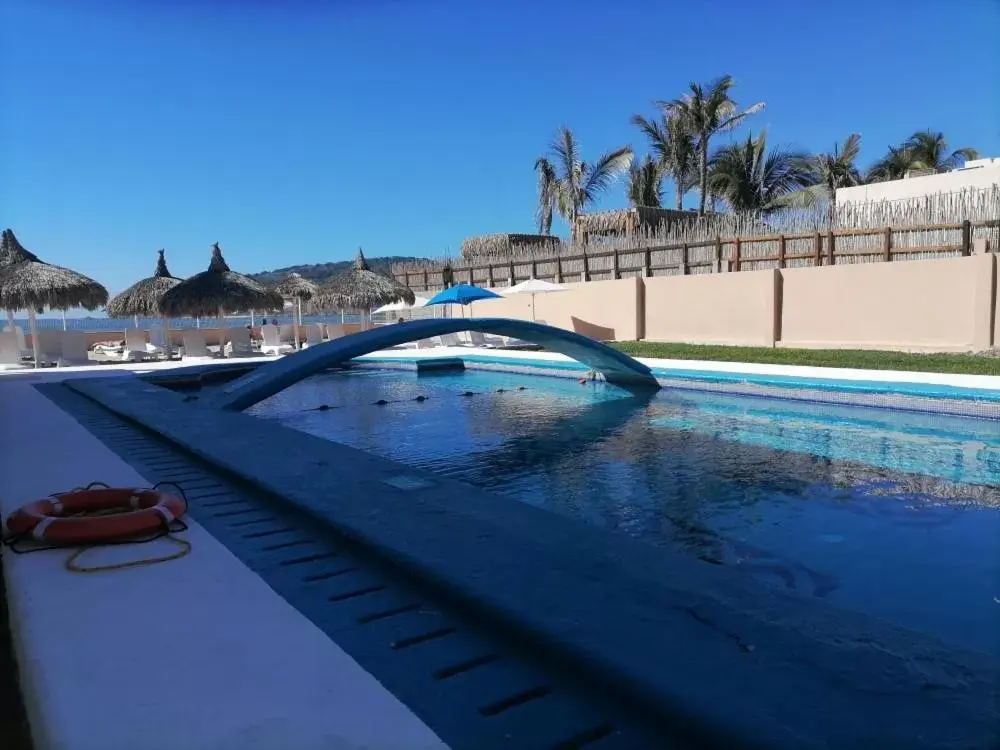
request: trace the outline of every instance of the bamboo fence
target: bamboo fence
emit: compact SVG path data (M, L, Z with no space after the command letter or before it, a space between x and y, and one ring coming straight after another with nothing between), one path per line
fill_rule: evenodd
M590 237L584 245L558 240L546 247L503 255L481 255L393 265L394 278L417 292L441 289L450 271L452 283L469 283L487 287L503 287L531 278L566 282L740 271L967 256L983 243L990 253L1000 250L1000 185L988 189L939 194L915 199L839 205L834 209L786 210L764 214L716 214L673 225L644 229L627 236Z

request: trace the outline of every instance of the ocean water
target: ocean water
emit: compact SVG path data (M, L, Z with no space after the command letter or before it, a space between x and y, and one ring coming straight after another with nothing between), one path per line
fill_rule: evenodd
M92 332L97 331L121 331L135 326L135 322L132 318L124 319L115 319L103 317L66 318L66 329L71 330ZM196 328L200 325L207 327L215 327L217 323L216 317L198 320L191 318L170 319L169 324L172 329ZM341 323L341 315L303 315L303 323ZM63 320L59 318L36 318L39 329L63 329ZM264 317L270 321L276 318L280 324L291 324L295 317L291 314L273 316L275 315L256 315L253 320L258 326ZM228 327L239 327L251 324L250 316L227 316L225 320ZM146 329L162 324L159 318L138 318L139 327ZM344 314L344 323L360 323L363 316L355 314ZM29 322L27 318L15 318L15 323L20 326L26 333L29 329ZM6 318L0 315L0 327L6 327Z
M611 386L568 379L483 371L427 375L393 369L323 374L300 382L250 410L254 415L489 489L502 502L525 502L651 544L679 548L708 565L725 565L752 578L810 597L823 598L971 648L1000 654L1000 425L997 421L669 390L641 398Z

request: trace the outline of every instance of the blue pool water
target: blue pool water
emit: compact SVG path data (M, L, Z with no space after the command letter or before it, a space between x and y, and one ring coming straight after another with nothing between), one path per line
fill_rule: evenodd
M311 377L251 409L258 416L486 488L500 496L539 506L653 544L678 547L709 564L722 565L807 597L819 597L979 650L1000 654L1000 421L986 420L664 389L653 396L637 397L612 386L558 378L489 371L465 371L430 375L398 370L359 370Z

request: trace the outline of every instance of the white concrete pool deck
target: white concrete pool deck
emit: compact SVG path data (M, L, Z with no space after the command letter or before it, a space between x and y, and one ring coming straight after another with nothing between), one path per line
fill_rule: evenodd
M753 375L780 376L813 379L937 385L1000 390L1000 376L992 376L908 371L879 370L709 361L663 359L636 357L638 361L654 369L727 373ZM505 359L517 359L541 362L551 361L570 362L571 358L561 354L547 352L473 348L469 347L438 347L431 349L397 349L378 352L359 358L433 358L477 355Z
M189 530L182 535L194 545L190 556L158 565L86 575L67 571L63 564L69 552L57 550L19 556L4 548L3 560L22 689L36 750L245 750L361 748L385 750L446 748L438 737L334 642L286 602L199 525L188 518ZM30 500L97 480L121 487L150 484L69 416L32 387L33 382L75 375L71 367L5 378L0 386L0 509L6 514ZM92 565L164 554L175 549L164 540L137 547L96 550L82 563ZM85 374L130 374L126 368L89 367Z
M637 357L638 361L654 369L710 372L832 380L935 385L995 390L1000 391L1000 376L803 366L691 360L679 360ZM110 365L86 365L35 370L24 367L0 367L0 378L7 377L37 381L41 379L151 373L202 364L243 364L269 360L273 357L251 357L230 359L194 358L164 362L127 363ZM488 349L461 346L426 349L402 348L375 352L360 358L426 358L457 357L473 355L543 362L548 361L573 361L565 355L547 352Z

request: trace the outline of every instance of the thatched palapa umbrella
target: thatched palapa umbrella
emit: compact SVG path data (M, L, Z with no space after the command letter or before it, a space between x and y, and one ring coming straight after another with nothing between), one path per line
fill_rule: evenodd
M409 288L393 279L370 270L360 247L350 272L337 277L321 287L313 303L322 309L332 309L369 311L374 308L402 300L411 305L415 302L415 295Z
M302 324L302 301L311 299L318 293L318 285L304 278L300 274L292 272L275 286L274 290L285 299L294 299L297 307L297 319L295 328L295 345L298 350L300 345L299 336L299 328Z
M102 285L90 278L69 269L42 262L38 257L21 246L11 229L5 229L0 238L0 307L9 311L24 309L28 312L36 368L38 364L38 339L35 312L45 308L63 310L76 307L94 310L105 305L108 299L108 291ZM13 315L9 312L8 320L12 322Z
M160 299L159 314L171 317L205 317L218 316L220 331L220 352L224 353L225 341L225 331L224 316L226 311L237 312L253 309L281 311L284 303L281 296L250 277L232 271L227 264L218 243L212 245L212 256L208 269L185 280L169 289Z
M137 329L139 317L153 318L160 317L159 306L163 295L175 286L181 283L181 279L172 276L167 268L163 248L158 253L157 265L153 276L142 279L111 299L107 306L107 314L113 318L133 318ZM167 335L167 353L169 357L169 329L166 318L163 318L163 325Z

